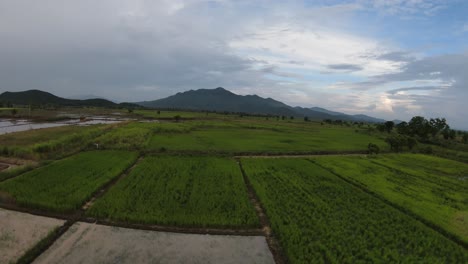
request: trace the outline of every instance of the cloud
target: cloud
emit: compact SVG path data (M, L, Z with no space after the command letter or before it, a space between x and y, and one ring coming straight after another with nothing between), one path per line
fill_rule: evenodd
M429 91L440 90L441 88L442 87L434 86L423 86L421 87L408 87L395 89L389 90L388 89L387 93L392 95L399 94L402 92L415 91Z
M345 71L349 72L358 71L359 71L363 69L363 67L359 65L350 64L346 64L344 63L342 64L335 64L329 65L326 67L330 70Z
M423 14L421 15L431 16L441 10L445 8L447 4L447 0L365 0L360 2L367 7L377 10L379 13L387 15L402 15L407 17L412 15Z

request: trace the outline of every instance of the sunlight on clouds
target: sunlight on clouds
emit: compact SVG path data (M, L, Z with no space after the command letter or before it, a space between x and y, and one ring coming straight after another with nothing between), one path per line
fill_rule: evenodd
M379 74L398 72L404 63L400 62L377 59L377 55L386 53L390 50L377 41L370 39L353 35L337 32L321 30L301 30L292 28L285 25L258 30L251 34L247 34L245 37L231 41L229 45L233 50L239 54L246 55L254 59L264 63L292 69L298 69L314 71L319 71L325 73L339 73L340 69L331 69L329 65L346 65L353 64L357 69L350 73L361 76L371 76ZM291 61L299 61L302 63L287 63ZM376 56L361 56L370 53Z

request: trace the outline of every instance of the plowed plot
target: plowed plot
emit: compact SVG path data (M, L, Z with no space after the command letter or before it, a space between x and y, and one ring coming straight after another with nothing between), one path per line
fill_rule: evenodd
M259 223L253 207L250 203L240 170L234 160L210 157L147 157L135 167L129 175L121 180L90 208L88 215L100 218L108 218L112 220L140 223L195 227L257 227Z
M136 153L120 151L94 151L90 152L84 152L23 174L7 181L0 183L0 192L4 200L12 201L21 206L26 206L34 208L60 212L65 212L77 209L101 186L120 174L135 161L137 157Z
M468 257L466 250L462 247L407 215L397 210L309 161L294 159L242 159L244 168L269 217L273 231L279 238L280 243L291 263L356 263L360 262L373 263L465 263Z
M0 263L13 263L18 259L29 249L42 239L46 237L53 230L63 224L64 221L56 219L37 216L0 209Z
M124 264L145 263L267 263L274 263L273 258L269 250L264 237L249 237L198 235L135 230L82 223L78 223L73 226L43 254L33 263L120 263Z
M468 175L468 165L462 163L449 160L421 155L406 154L404 155L385 155L370 159L365 157L315 157L314 161L332 171L366 188L388 200L405 208L432 223L448 231L468 243L468 181L462 179Z

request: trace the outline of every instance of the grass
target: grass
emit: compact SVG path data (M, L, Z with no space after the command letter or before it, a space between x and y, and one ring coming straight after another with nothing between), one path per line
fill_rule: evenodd
M186 133L157 133L150 140L148 148L154 150L165 149L171 151L225 152L232 153L249 152L253 153L272 152L276 153L293 152L317 152L330 151L334 152L347 151L366 151L368 143L373 142L379 145L383 149L387 149L384 141L377 137L358 132L353 128L333 126L323 126L317 123L279 122L272 121L268 122L255 120L241 121L211 122L210 125L199 123L195 125Z
M26 173L4 182L0 183L0 192L6 195L12 199L19 205L33 208L59 212L68 212L74 210L79 209L86 200L103 185L119 175L128 167L132 164L137 157L136 153L120 151L92 151L90 152L84 152L39 168Z
M454 161L430 156L410 154L402 154L400 155L383 155L376 158L354 157L319 157L312 159L318 164L372 191L385 199L402 207L451 233L468 243L468 183L466 179L468 172L468 165Z
M90 145L96 137L105 133L110 129L119 125L95 125L86 127L76 126L67 126L48 128L6 134L0 136L0 154L6 156L18 157L28 159L55 159L73 153Z
M154 125L150 123L141 123L133 122L128 124L120 126L96 138L93 142L99 143L99 148L110 149L136 150L143 149L147 145L153 130Z
M195 227L258 227L259 223L254 210L248 199L247 193L240 170L234 160L225 158L203 157L178 157L163 156L159 157L147 157L135 167L129 175L121 180L90 208L87 214L98 218L108 218L114 220L140 223Z
M324 169L308 161L300 159L247 159L242 159L243 166L268 215L273 231L277 235L290 263L453 263L463 263L468 257L467 252L460 246L410 217L346 182Z

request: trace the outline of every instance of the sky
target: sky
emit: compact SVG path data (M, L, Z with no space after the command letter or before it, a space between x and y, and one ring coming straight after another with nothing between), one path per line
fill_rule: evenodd
M183 91L193 89L222 87L238 94L256 94L263 97L270 97L293 106L321 107L350 114L365 114L389 120L397 119L408 120L413 116L444 117L453 128L468 130L466 114L468 107L468 0L319 0L315 1L235 0L79 0L0 0L0 92L39 89L69 98L96 96L119 102L130 102L159 99Z

